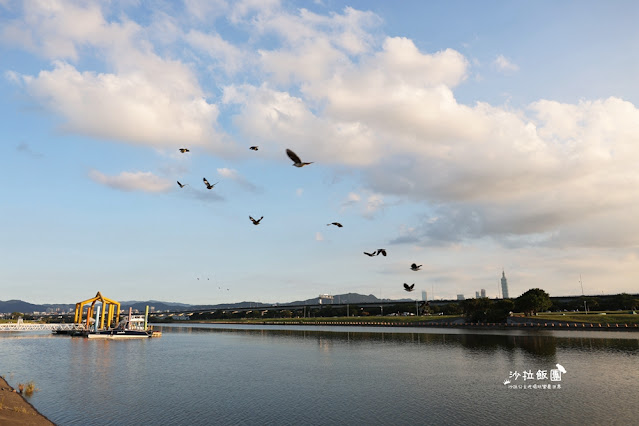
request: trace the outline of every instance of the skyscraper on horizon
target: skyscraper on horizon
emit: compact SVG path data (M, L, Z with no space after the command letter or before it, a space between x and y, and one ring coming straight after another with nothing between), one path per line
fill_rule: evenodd
M505 277L505 273L503 269L502 271L501 285L502 291L502 298L507 299L509 298L508 287L507 282L507 278Z
M422 292L422 301L426 301L428 300L427 296L427 292L428 291L424 290Z

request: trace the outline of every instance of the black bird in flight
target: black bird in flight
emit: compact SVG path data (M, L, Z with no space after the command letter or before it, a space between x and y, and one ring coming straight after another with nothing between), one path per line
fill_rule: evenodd
M300 168L307 165L314 163L312 162L302 162L300 158L291 150L286 148L286 152L288 156L293 162L293 166Z
M420 269L422 265L417 265L414 263L412 263L410 268L412 271L416 271L420 270Z
M406 283L403 283L405 291L410 292L414 291L414 283L411 285L410 286Z
M250 216L249 217L250 219L254 225L259 225L261 220L263 219L263 216L258 219L257 220Z
M210 190L211 189L218 183L220 182L216 182L216 183L211 185L207 180L206 178L203 178L203 181L207 188L208 189Z
M258 151L259 147L257 146L251 146L249 149L251 150Z
M190 152L191 151L187 148L181 148L178 150L182 153Z
M337 222L333 222L328 224L327 225L327 226L334 225L340 228L344 226L341 223Z
M180 188L184 188L182 187L189 185L187 184L183 184L178 181L177 180L177 184L178 184Z
M381 254L384 256L387 256L387 253L385 249L378 249L376 254L378 255Z
M364 252L363 253L370 257L375 256L376 256L376 252L374 250L372 253Z

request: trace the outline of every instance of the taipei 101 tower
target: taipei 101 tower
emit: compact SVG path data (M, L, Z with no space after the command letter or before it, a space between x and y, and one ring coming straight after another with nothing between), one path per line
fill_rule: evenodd
M502 290L502 296L504 299L508 299L509 297L508 290L507 279L505 276L505 272L502 270L501 286Z

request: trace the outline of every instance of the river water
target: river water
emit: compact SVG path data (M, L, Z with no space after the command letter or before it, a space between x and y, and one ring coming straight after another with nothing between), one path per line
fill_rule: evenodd
M0 333L0 374L12 385L34 381L38 390L28 400L42 413L58 425L133 425L143 423L162 425L237 425L248 424L297 425L496 424L500 425L539 424L639 424L639 334L630 332L482 330L352 327L214 325L182 325L154 327L163 331L162 338L122 341L110 341L32 333Z

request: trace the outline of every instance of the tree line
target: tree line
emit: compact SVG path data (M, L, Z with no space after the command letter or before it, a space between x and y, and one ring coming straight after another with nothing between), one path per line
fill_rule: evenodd
M357 305L309 307L305 309L257 309L245 311L218 310L195 313L189 317L192 321L205 320L229 320L247 318L301 318L306 317L317 318L340 317L356 317L413 314L418 315L443 315L464 316L468 322L505 322L509 315L516 312L533 315L539 312L552 311L561 311L584 310L584 301L589 310L634 310L639 309L639 299L634 296L624 293L609 297L581 297L565 302L551 299L548 293L541 289L533 288L514 299L493 300L486 298L467 299L462 301L439 305L422 302L417 304L415 302L399 303L394 305L361 307ZM152 317L153 321L162 322L161 317Z

